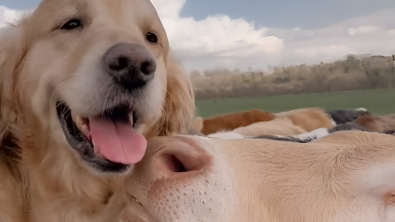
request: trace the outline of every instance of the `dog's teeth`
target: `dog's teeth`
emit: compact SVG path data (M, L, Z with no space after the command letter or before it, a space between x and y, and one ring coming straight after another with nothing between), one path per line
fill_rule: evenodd
M85 120L80 116L76 115L72 115L72 117L74 121L76 126L80 128L81 126L85 124Z
M72 115L73 120L78 129L83 133L88 140L91 140L91 138L88 124L87 123L86 119L85 119L80 116L76 115Z
M80 131L86 136L88 140L91 140L91 136L89 130L89 128L87 124L82 124L80 128Z

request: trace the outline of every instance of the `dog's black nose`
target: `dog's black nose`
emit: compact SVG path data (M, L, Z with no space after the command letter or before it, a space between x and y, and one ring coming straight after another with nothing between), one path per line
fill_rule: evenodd
M124 43L120 43L113 46L105 53L104 58L104 65L108 73L113 77L116 82L124 87L129 90L137 89L147 84L154 76L156 69L156 63L152 55L147 49L140 45Z

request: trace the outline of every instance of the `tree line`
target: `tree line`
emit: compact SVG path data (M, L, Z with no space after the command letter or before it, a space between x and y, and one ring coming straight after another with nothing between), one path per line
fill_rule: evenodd
M242 72L238 70L219 69L213 70L207 70L202 73L195 71L191 71L191 79L197 99L218 99L223 98L248 97L309 93L317 93L338 91L357 90L391 88L395 87L394 64L392 56L374 56L359 58L354 55L348 55L347 59L338 61L331 63L321 63L313 66L303 65L283 67L274 67L271 73L265 72Z

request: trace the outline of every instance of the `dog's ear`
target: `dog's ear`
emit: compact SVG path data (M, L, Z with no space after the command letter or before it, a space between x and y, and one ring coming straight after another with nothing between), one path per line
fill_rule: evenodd
M4 141L8 139L12 133L13 124L17 121L16 115L18 100L17 96L19 92L16 92L16 83L15 79L17 78L18 70L25 54L26 43L21 32L21 25L10 25L0 30L0 142L3 147Z
M0 83L1 91L0 89L1 97L1 102L3 107L4 100L14 100L10 94L12 94L15 88L16 80L20 66L26 53L26 49L27 43L23 37L22 28L22 24L17 25L10 25L5 28L1 29L0 42Z
M185 71L183 66L176 60L170 56L169 57L167 63L167 93L165 101L161 123L161 129L159 135L179 134L183 134L187 133L190 128L193 121L194 116L195 112L195 101L194 92L189 78Z

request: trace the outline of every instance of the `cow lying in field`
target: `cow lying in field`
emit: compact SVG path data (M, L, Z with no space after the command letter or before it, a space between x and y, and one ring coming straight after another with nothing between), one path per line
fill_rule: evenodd
M225 140L186 136L181 137L157 138L149 141L147 153L142 162L136 164L126 185L130 208L123 212L124 217L146 222L154 221L169 222L199 221L212 222L224 221L231 222L257 221L262 222L316 222L320 221L331 222L395 222L395 137L383 134L353 131L332 134L322 139L305 144L261 139Z
M204 135L208 135L214 133L222 131L230 131L240 127L247 126L254 123L259 122L263 122L272 120L276 117L274 115L268 112L257 110L252 110L248 111L222 115L206 119L202 119L201 117L196 118L193 124L193 128L197 131L203 133Z
M287 136L307 133L320 128L330 129L339 124L342 124L353 121L361 114L366 112L366 110L338 110L328 111L318 108L304 108L273 114L274 118L270 120L262 121L256 121L251 123L251 121L246 121L246 118L241 115L234 114L215 117L205 120L201 118L197 118L194 123L196 131L200 131L205 126L210 126L211 130L209 134L202 131L204 135L210 135L232 131L247 136L254 137L264 135L278 135ZM225 129L225 125L230 125L231 123L238 124L243 123L244 126L232 129L232 128ZM233 117L238 116L238 119ZM206 124L207 122L211 125Z
M354 122L372 131L383 133L394 133L395 131L395 114L392 114L380 116L374 116L369 114L365 114L358 117Z
M330 110L326 112L331 116L331 117L336 124L343 124L355 121L360 115L365 114L369 114L369 112L364 108L356 108L358 109L348 110Z

